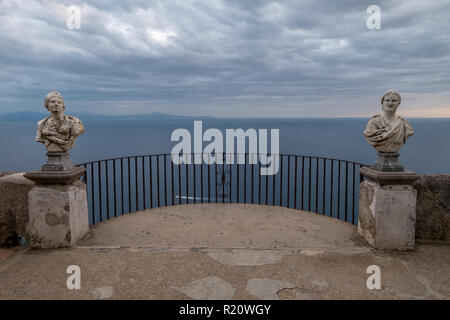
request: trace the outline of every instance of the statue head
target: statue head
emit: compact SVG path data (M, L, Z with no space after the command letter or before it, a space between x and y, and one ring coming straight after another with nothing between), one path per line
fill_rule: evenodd
M391 112L395 113L397 109L401 102L401 97L399 93L395 90L389 90L382 96L381 101L383 111L387 112Z
M65 105L64 100L62 96L59 92L55 91L51 91L51 92L47 94L44 100L44 106L51 112L63 112L65 108Z

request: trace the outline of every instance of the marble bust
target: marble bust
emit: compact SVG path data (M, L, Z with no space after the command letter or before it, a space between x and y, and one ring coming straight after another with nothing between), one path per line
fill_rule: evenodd
M77 117L62 114L65 109L65 104L62 95L55 91L51 91L45 98L44 105L51 114L50 116L39 121L37 125L38 127L36 138L37 143L38 142L44 143L48 152L67 152L73 148L76 138L85 131L83 124Z
M24 173L24 177L29 179L40 185L70 185L76 182L85 172L85 168L75 165L70 158L69 151L73 148L76 138L85 132L84 126L78 118L63 114L65 107L64 100L60 92L52 91L45 96L44 105L51 115L41 120L37 124L37 128L36 141L45 145L47 152L46 154L48 158L47 162L41 166L40 170L28 172Z
M401 102L401 96L396 90L388 90L383 96L381 100L382 108L382 113L371 117L364 131L364 135L369 144L373 146L378 152L379 159L374 166L382 171L403 171L403 168L396 162L399 156L398 152L410 136L415 133L410 123L404 117L395 114Z

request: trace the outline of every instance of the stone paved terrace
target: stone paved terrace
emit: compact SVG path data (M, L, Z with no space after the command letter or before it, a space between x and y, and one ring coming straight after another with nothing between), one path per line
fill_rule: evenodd
M93 226L90 233L76 247L63 249L33 250L22 247L0 250L0 299L450 299L450 243L419 243L415 251L382 251L369 249L359 236L355 226L328 217L286 208L237 204L196 204L153 209L116 218ZM378 265L381 269L381 290L368 290L365 284L369 275L365 272L369 265ZM78 265L81 269L81 290L68 290L66 268L70 265Z

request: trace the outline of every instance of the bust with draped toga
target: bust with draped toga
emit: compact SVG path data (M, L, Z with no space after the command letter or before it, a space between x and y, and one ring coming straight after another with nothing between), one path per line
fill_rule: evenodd
M381 100L382 108L382 113L371 117L364 131L364 135L369 144L373 146L378 152L378 158L373 167L379 171L398 172L404 171L403 166L398 163L399 151L409 137L415 133L410 123L404 117L395 114L401 102L401 96L396 90L388 90L383 96Z
M63 114L65 107L64 99L60 93L56 91L52 91L45 96L44 105L51 115L43 119L38 122L37 127L36 141L44 144L47 151L48 162L41 166L41 170L28 173L24 176L40 184L69 184L77 180L85 170L74 165L69 156L69 151L73 148L76 138L85 132L84 126L79 118L72 116Z

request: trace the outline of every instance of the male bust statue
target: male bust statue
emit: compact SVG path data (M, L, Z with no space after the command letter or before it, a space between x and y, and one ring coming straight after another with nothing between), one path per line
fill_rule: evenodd
M76 168L69 156L69 151L73 148L76 138L83 133L85 129L81 121L76 117L65 115L63 113L65 106L63 98L61 94L55 91L51 91L45 98L44 105L52 115L42 120L37 123L38 128L36 138L36 142L44 143L47 150L48 162L41 167L41 171L67 171Z
M82 134L85 130L81 121L76 117L65 115L63 113L65 106L63 98L61 94L55 91L51 91L45 98L44 105L50 112L52 115L38 122L38 127L36 141L39 142L44 143L48 152L66 152L72 149L77 136Z
M374 166L377 169L383 171L403 171L403 167L397 163L399 154L397 152L414 132L413 128L407 120L401 116L396 115L396 111L401 102L401 96L396 90L388 90L383 96L381 100L382 108L382 114L376 115L371 117L364 132L366 139L378 152L379 157Z

